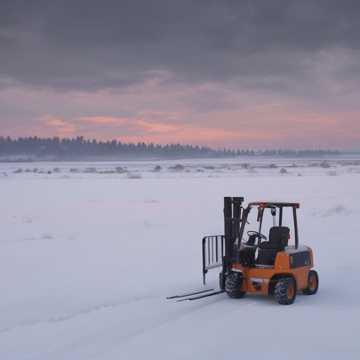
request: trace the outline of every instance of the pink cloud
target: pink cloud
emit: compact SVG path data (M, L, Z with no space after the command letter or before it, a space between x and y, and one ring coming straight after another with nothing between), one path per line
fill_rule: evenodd
M175 124L160 122L150 122L145 120L139 119L140 120L135 120L136 125L144 132L146 133L153 134L168 134L180 132L183 127L183 125L179 124Z
M63 118L51 116L45 116L43 119L43 123L46 127L51 128L56 136L64 137L68 136L72 136L74 135L76 131L76 127L72 122L64 120Z
M234 87L217 84L208 84L186 86L164 82L156 83L148 82L124 91L110 91L104 90L92 93L79 92L62 93L23 88L16 88L0 91L0 108L17 109L21 97L21 109L14 112L12 116L6 113L0 116L0 134L14 136L55 136L68 137L81 136L106 140L115 138L124 141L137 141L165 143L187 143L220 147L250 148L325 147L360 148L360 109L358 105L339 107L337 103L325 107L304 102L300 98L269 95L262 93L245 92Z
M255 130L244 130L242 131L230 129L214 128L188 123L178 121L176 122L165 122L149 120L142 118L124 118L98 117L90 118L86 119L87 124L98 125L105 125L102 130L105 133L111 132L111 136L118 134L117 139L126 142L146 142L167 143L172 142L187 143L214 144L219 145L224 142L232 141L255 140L262 141L270 139L273 135Z
M115 138L123 141L150 142L166 143L170 142L191 143L199 143L210 144L211 142L218 143L231 140L258 139L266 139L271 136L257 131L237 131L196 125L177 121L178 122L155 121L142 118L111 117L107 116L90 116L67 120L58 117L48 116L44 118L44 126L54 131L57 136L70 136L82 130L82 126L85 124L87 136L92 137L98 137L110 139Z
M110 140L115 138L124 142L182 143L199 144L220 147L226 146L233 147L256 147L260 148L273 147L282 147L290 141L292 147L318 147L318 139L324 137L328 140L321 145L328 147L335 147L340 145L339 134L343 138L347 138L354 142L360 137L347 127L339 128L339 120L333 116L323 116L315 114L309 114L290 116L280 112L270 114L271 118L276 118L276 122L251 122L242 114L230 113L209 115L210 121L215 115L215 119L220 116L228 117L224 125L202 126L198 123L188 123L180 120L183 114L179 113L143 113L141 117L90 116L68 119L52 116L47 116L43 118L44 129L43 134L52 134L58 136L70 136L83 135L90 138L97 138ZM286 122L291 122L293 126L281 126ZM238 125L232 123L237 118ZM169 116L174 120L166 120ZM161 117L162 121L154 120Z
M100 125L124 125L129 123L129 119L127 118L118 117L100 116L89 116L87 117L80 117L79 121L87 124Z

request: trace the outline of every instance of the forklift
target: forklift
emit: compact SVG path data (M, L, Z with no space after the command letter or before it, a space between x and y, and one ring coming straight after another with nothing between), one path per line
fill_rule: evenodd
M308 295L316 294L319 284L318 273L313 269L314 265L313 253L310 247L299 245L299 238L297 216L297 211L300 207L299 203L263 201L259 202L251 202L243 208L244 197L224 197L224 235L205 236L202 241L202 272L204 286L206 282L206 275L210 269L221 268L219 276L219 290L208 289L167 297L179 301L196 300L211 296L220 294L225 292L230 298L242 298L248 293L273 296L280 305L288 305L294 302L298 292ZM269 223L269 217L273 220L267 237L263 231L265 220ZM255 215L255 229L247 230L250 224L250 213ZM294 240L291 242L290 223L292 223ZM285 218L289 221L285 224Z

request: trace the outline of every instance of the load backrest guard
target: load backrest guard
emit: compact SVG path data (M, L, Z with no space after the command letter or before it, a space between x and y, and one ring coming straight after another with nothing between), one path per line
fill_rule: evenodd
M223 273L230 271L231 266L231 261L233 257L233 248L236 241L240 241L239 237L240 233L240 226L242 215L242 204L245 198L241 197L224 197L224 235L207 236L202 239L202 252L203 264L202 268L203 278L203 283L205 284L208 270L223 266Z

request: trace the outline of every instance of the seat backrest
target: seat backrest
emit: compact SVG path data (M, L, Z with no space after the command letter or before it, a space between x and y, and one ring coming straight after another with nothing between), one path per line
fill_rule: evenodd
M277 253L283 250L288 243L290 233L290 229L287 227L271 227L269 235L269 241L261 243L259 247L258 257L256 263L263 265L274 265Z
M287 227L281 226L277 226L279 227L273 227L270 229L269 236L269 243L268 248L283 250L288 244L289 237L290 233L290 229Z

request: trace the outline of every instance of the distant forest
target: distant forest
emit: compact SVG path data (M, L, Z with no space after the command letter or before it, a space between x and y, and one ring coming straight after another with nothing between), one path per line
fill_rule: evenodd
M140 143L124 143L115 140L109 141L88 140L82 137L70 138L48 138L30 137L20 138L0 137L0 161L19 160L105 160L130 159L156 159L161 158L165 159L184 158L213 158L247 156L293 156L297 157L320 156L339 154L340 151L328 150L248 150L212 149L208 147L188 145L172 144L165 145Z

